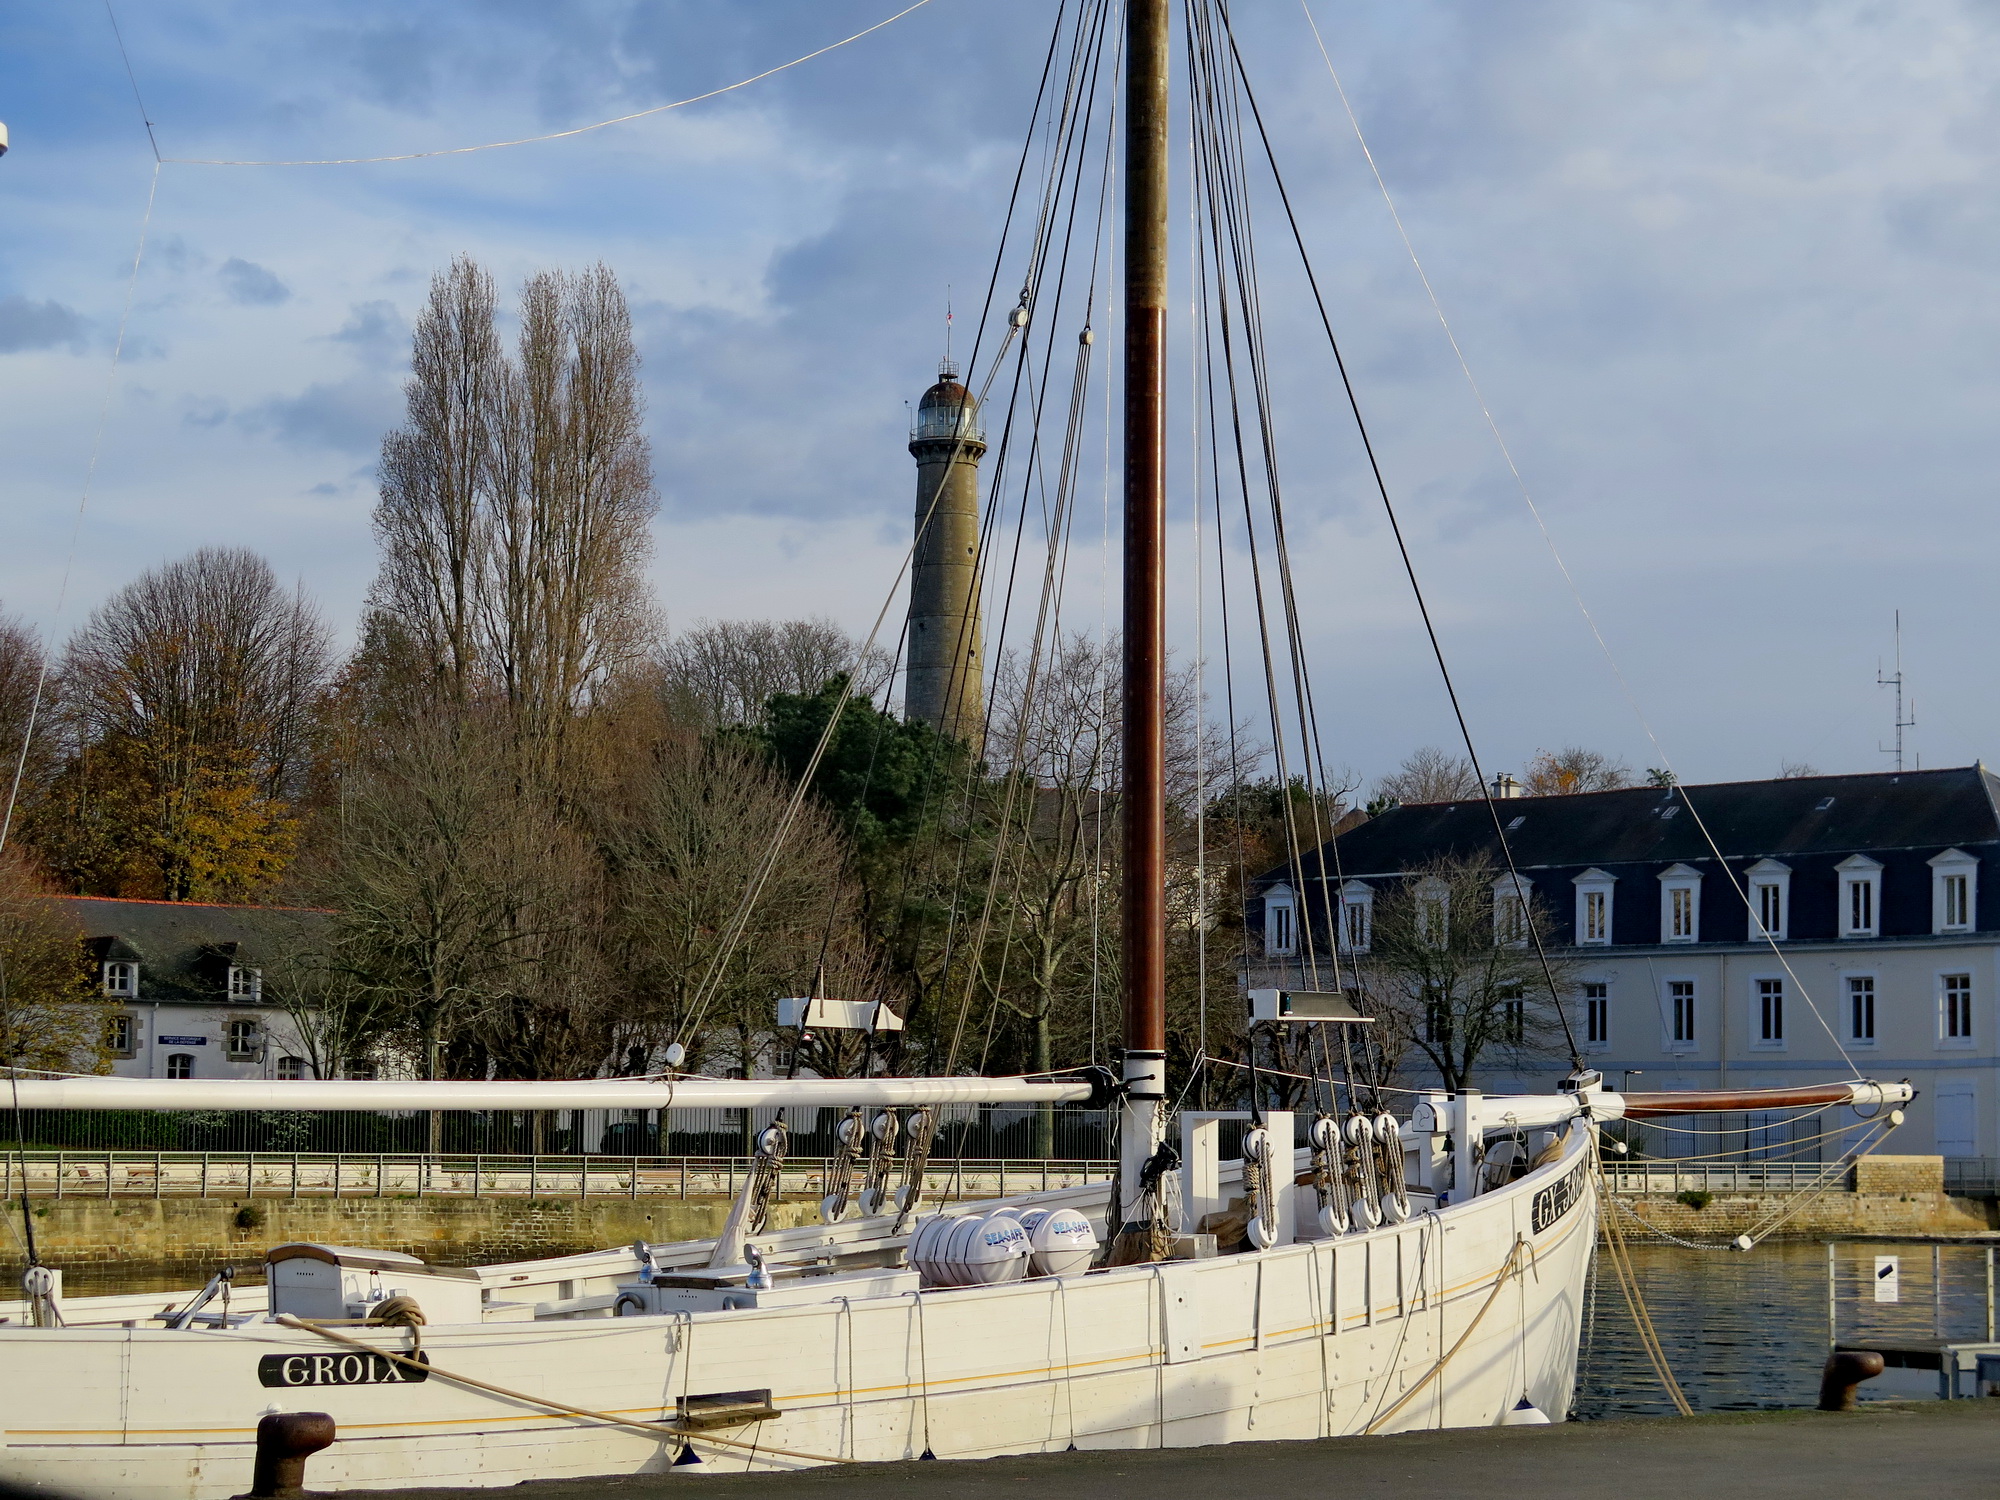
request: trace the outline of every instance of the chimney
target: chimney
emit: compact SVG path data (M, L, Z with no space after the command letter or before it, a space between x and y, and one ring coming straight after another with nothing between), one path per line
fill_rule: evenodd
M1511 773L1500 772L1494 778L1491 784L1491 794L1494 799L1513 799L1523 796L1521 785Z

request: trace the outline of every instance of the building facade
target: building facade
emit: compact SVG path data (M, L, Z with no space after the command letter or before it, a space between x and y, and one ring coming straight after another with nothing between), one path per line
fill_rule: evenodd
M172 1079L307 1079L317 1076L307 1023L285 1000L280 980L285 956L312 939L330 914L313 910L79 897L49 898L78 922L94 979L111 1006L106 1023L115 1076Z
M1497 804L1522 884L1495 874L1494 922L1509 921L1510 898L1531 900L1565 976L1566 1007L1580 1050L1611 1086L1644 1090L1776 1087L1862 1076L1912 1081L1919 1091L1894 1149L1959 1157L2000 1157L2000 876L1983 873L2000 855L2000 778L1978 764L1969 768L1625 790L1558 797L1508 797ZM1476 800L1396 807L1315 850L1297 871L1273 871L1259 882L1248 918L1264 952L1248 966L1251 984L1299 984L1311 953L1322 970L1333 947L1365 959L1376 900L1441 858L1476 859L1506 869L1487 803ZM1544 1070L1499 1066L1481 1080L1494 1092L1548 1087L1567 1070L1555 1059ZM1813 1157L1797 1121L1789 1137L1759 1142L1773 1153Z

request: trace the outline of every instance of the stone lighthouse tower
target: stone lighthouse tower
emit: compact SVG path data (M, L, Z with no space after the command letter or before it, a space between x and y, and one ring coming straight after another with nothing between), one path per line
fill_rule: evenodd
M938 380L921 398L909 447L918 465L915 516L916 536L909 607L905 715L928 722L981 752L983 736L983 659L979 591L979 512L978 465L986 450L975 398L959 381L956 368L948 359L941 366Z

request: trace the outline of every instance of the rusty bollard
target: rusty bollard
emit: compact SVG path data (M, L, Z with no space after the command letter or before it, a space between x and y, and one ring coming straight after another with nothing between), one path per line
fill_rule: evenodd
M306 1458L330 1445L336 1437L336 1424L330 1414L315 1412L279 1413L265 1414L258 1423L252 1488L245 1500L294 1500L303 1495Z
M1837 1350L1828 1357L1824 1367L1818 1404L1818 1410L1844 1412L1857 1410L1858 1405L1857 1390L1862 1381L1880 1375L1886 1366L1884 1356L1876 1351Z

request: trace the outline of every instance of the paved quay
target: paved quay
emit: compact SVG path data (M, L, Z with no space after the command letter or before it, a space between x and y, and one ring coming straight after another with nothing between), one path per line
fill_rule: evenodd
M1455 1430L1376 1438L1242 1444L1192 1449L1068 1453L978 1461L827 1466L785 1475L701 1475L702 1491L732 1500L892 1500L902 1496L969 1500L1020 1495L1037 1485L1098 1500L1158 1500L1171 1495L1311 1494L1330 1489L1343 1498L1424 1495L1441 1500L1510 1500L1546 1490L1616 1494L1620 1500L1825 1500L1831 1496L1920 1492L1929 1498L2000 1494L2000 1400L1876 1405L1851 1414L1787 1411L1618 1420L1535 1428ZM642 1500L682 1493L693 1477L686 1472L611 1480L545 1482L519 1487L512 1492L540 1500ZM474 1493L461 1487L362 1492L377 1500L465 1500Z

